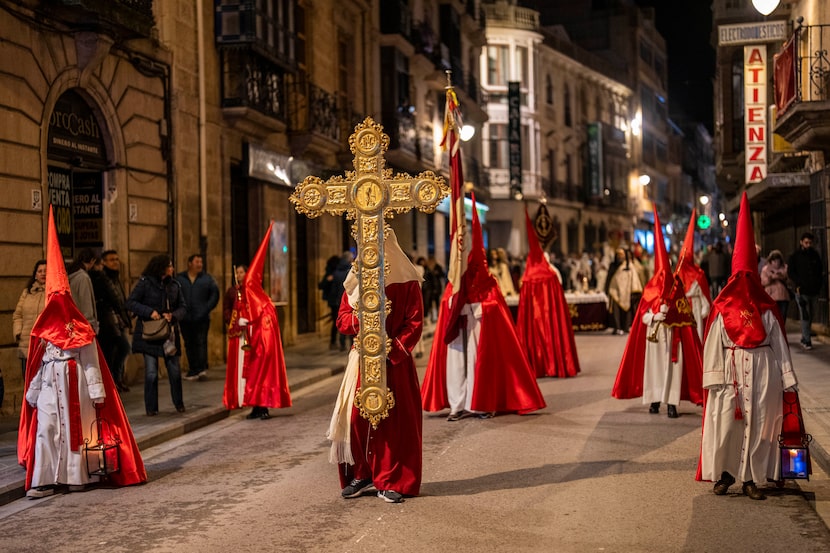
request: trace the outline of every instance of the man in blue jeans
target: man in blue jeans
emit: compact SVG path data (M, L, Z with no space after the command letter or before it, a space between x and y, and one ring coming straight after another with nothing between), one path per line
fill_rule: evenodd
M184 378L188 380L196 380L206 377L208 367L207 356L207 339L210 321L210 312L217 306L219 299L219 290L214 278L203 270L203 258L199 253L188 256L188 270L177 275L188 310L186 315L180 322L181 335L184 340L189 369Z
M802 336L800 346L805 350L812 350L811 333L812 319L816 309L817 300L822 284L822 262L819 253L812 246L814 242L814 235L809 232L804 232L801 237L800 246L790 257L788 261L788 273L795 286L795 298L799 310Z

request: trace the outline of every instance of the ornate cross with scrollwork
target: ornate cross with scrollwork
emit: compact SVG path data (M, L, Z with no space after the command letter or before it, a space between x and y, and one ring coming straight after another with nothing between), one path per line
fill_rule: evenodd
M357 244L355 267L359 280L359 299L357 310L360 326L356 344L360 358L361 384L355 398L355 404L363 418L368 419L374 429L394 405L394 394L386 387L386 355L392 344L386 335L385 322L390 308L385 296L385 273L389 271L384 259L385 218L416 208L425 213L433 212L441 200L450 193L443 178L427 170L414 178L402 172L392 176L392 170L385 168L384 152L388 150L389 138L371 117L367 117L349 138L350 149L354 155L354 171L347 171L345 176L335 176L324 182L319 177L309 176L296 188L290 199L299 213L315 218L324 213L335 215L346 214L347 219L353 220L352 232Z

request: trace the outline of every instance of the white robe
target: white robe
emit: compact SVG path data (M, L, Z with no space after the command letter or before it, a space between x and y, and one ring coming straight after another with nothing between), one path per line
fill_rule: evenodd
M711 309L711 305L709 300L704 294L698 282L694 281L685 295L689 298L693 314L697 327L698 336L702 344L705 328L705 320Z
M657 342L646 340L643 380L643 404L648 404L660 402L675 406L679 404L681 394L682 372L682 361L683 357L682 344L678 344L678 362L671 362L671 342L672 328L651 319L652 311L644 313L642 323L647 326L647 337L656 336Z
M461 315L466 317L467 325L448 346L447 353L447 393L448 401L452 414L463 410L470 411L475 381L475 370L481 325L482 310L481 303L467 304L462 308Z
M32 379L26 394L26 401L37 409L37 424L32 481L32 487L60 484L82 485L98 479L89 477L83 453L84 438L97 444L97 429L93 427L96 416L93 400L103 401L106 395L99 365L97 348L95 342L77 349L63 350L51 343L47 343L40 367ZM74 357L77 364L82 436L80 449L74 451L70 450L69 431L69 359Z
M727 335L720 315L713 321L704 346L703 361L703 387L709 390L704 416L701 461L702 479L716 482L724 471L729 472L739 482L753 481L762 485L767 479L780 480L780 455L778 441L782 423L782 391L797 384L786 338L772 312L766 310L763 314L763 323L768 335L760 347L749 349L738 348ZM744 417L736 421L736 390L732 382L737 382L737 391Z

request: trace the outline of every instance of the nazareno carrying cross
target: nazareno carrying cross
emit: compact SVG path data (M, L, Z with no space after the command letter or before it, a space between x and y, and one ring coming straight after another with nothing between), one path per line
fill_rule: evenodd
M290 199L299 213L314 219L324 213L339 216L345 214L348 220L354 220L351 230L358 247L355 268L359 283L359 298L357 311L360 327L355 345L360 357L360 385L354 401L362 417L368 420L375 429L394 405L394 394L386 387L386 359L390 346L386 333L386 317L390 309L385 294L385 277L388 270L384 258L385 219L414 208L426 213L433 212L441 200L449 194L449 188L443 178L430 171L423 172L414 177L385 168L384 153L388 150L389 138L371 117L367 117L349 138L350 149L354 156L354 171L346 171L345 176L335 176L326 181L314 176L308 176L297 186Z

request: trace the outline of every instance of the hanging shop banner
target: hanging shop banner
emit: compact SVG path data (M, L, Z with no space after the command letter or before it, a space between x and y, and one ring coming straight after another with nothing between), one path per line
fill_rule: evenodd
M603 155L602 148L602 126L601 122L589 123L587 127L588 143L588 164L589 178L588 182L589 190L589 196L598 197L602 196L603 188L603 184L602 180L603 174L603 166L602 159Z
M47 187L48 201L53 207L57 235L63 257L70 260L73 255L73 232L74 224L73 220L71 175L70 170L49 166L47 170Z
M745 138L745 176L746 184L761 182L767 175L767 164L767 56L766 45L744 46L744 72Z
M508 83L508 142L510 186L521 188L522 184L521 115L520 82L512 81Z

